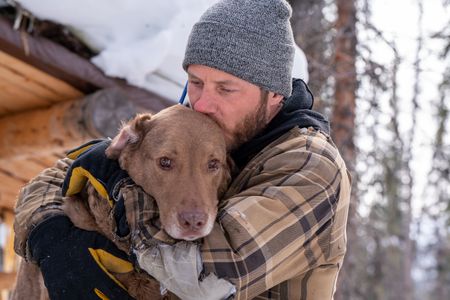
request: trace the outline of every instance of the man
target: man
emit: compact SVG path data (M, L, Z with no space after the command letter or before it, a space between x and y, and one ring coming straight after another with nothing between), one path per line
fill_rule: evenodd
M186 50L183 66L188 74L188 95L192 109L209 116L221 126L237 171L220 205L217 222L211 234L202 241L200 251L195 244L187 243L181 247L164 245L152 250L154 260L149 261L138 255L137 261L169 290L184 299L220 299L234 294L235 299L283 299L332 299L338 274L346 249L345 229L350 195L350 181L343 161L329 136L328 122L319 114L311 111L313 99L305 83L291 78L294 49L293 36L289 21L291 9L286 0L222 0L210 8L193 27ZM106 262L114 259L104 253L114 254L116 265L121 265L126 257L106 240L91 232L86 232L73 227L61 211L61 187L65 182L65 188L78 178L73 173L74 165L83 165L87 170L90 181L104 182L103 186L111 197L118 199L117 194L132 199L149 197L133 186L124 185L121 174L113 164L104 159L96 160L99 153L95 146L85 151L72 165L70 160L61 160L55 167L45 171L22 190L16 209L16 252L39 264L49 291L54 297L93 299L126 299L126 292L118 288L113 276L104 271ZM116 204L118 236L128 235L127 227L120 212L120 201ZM94 261L84 248L105 250L97 252L104 257ZM71 270L70 277L64 274Z

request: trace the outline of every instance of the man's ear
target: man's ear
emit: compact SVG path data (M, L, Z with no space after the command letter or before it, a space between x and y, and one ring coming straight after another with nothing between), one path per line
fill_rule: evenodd
M272 92L269 92L268 95L268 104L271 105L275 106L279 106L281 105L284 98L284 96L283 95Z
M273 117L281 108L283 104L284 96L280 94L279 94L269 91L267 97L268 97L267 104L267 108L269 116Z

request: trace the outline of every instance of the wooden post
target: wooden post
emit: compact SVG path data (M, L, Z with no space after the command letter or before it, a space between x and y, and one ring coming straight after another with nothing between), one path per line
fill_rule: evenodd
M96 92L80 100L62 102L45 109L37 109L0 118L0 160L23 159L34 156L40 156L73 148L90 139L109 136L113 137L118 131L121 121L132 117L136 114L137 109L118 88L111 88Z
M3 250L3 269L0 273L0 287L1 295L2 299L7 299L8 291L12 289L15 282L17 266L18 262L17 257L14 251L13 245L14 241L14 234L12 229L14 220L14 215L13 211L9 210L3 209L1 213L2 214L3 222L7 227L8 236L6 238L6 243Z
M14 271L15 272L0 272L0 290L11 290L15 282L16 277L17 273Z

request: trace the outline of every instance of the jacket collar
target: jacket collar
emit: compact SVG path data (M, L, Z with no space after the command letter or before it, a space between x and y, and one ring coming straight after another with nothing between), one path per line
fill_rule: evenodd
M330 129L328 120L321 114L312 110L314 100L313 96L305 82L300 79L293 79L293 94L288 98L284 99L284 104L282 108L262 132L232 152L231 155L237 167L241 169L260 151L285 133L295 127L303 128L312 127L325 133L329 134Z

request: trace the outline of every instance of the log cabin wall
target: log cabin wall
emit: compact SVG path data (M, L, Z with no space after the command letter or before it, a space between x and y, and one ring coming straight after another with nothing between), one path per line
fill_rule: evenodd
M33 136L41 135L43 124L48 123L48 114L42 113L48 108L69 100L83 98L83 93L70 85L41 71L34 67L0 50L0 183L0 215L3 223L6 227L6 242L3 249L2 273L0 273L0 288L7 291L11 289L14 284L18 260L13 249L13 241L12 226L14 219L13 209L19 189L43 169L52 165L55 160L63 156L62 148L53 150L49 147L48 151L33 155L33 144L24 141L33 140ZM15 149L20 151L21 145L26 145L28 155L24 156L16 151L10 151ZM2 298L6 299L8 292L2 291Z
M46 39L31 35L24 31L13 30L11 21L0 16L0 221L7 229L6 243L3 249L3 261L0 273L0 287L2 299L7 299L9 290L14 286L15 275L18 259L14 253L12 227L14 216L13 208L20 188L45 168L52 166L56 160L64 156L65 151L93 138L108 136L113 136L122 120L132 117L136 112L147 111L156 112L174 103L144 90L128 85L122 80L105 76L102 72L87 60Z

